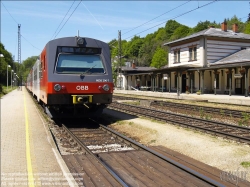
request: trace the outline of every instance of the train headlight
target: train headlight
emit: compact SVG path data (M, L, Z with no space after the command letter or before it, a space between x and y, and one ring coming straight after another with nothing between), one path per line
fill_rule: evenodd
M105 84L102 88L104 89L102 90L109 91L110 87L109 89L109 85Z
M54 90L56 91L60 91L62 87L58 84L57 84L55 85L54 86Z

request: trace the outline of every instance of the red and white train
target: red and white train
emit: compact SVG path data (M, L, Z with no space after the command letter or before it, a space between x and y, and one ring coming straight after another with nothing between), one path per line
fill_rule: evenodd
M114 85L113 83L111 61L110 52L108 44L95 39L82 37L66 37L53 40L48 42L40 55L40 58L36 61L27 78L27 88L39 102L43 104L47 113L53 118L70 116L87 117L95 116L101 114L103 109L112 102L113 89Z

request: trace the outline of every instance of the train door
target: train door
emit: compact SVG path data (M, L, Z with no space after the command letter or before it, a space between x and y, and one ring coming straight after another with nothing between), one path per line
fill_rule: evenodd
M186 74L182 74L182 82L181 80L182 84L182 93L185 93L186 89Z

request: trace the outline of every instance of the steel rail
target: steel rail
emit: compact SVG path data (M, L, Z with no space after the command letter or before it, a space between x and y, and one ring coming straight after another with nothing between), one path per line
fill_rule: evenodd
M148 152L169 163L187 172L203 181L204 181L212 185L221 187L224 186L224 185L202 174L182 164L177 162L172 159L165 156L143 145L138 143L131 139L126 137L123 135L119 133L118 133L111 129L101 124L99 124L101 128L112 133L121 138L124 139L131 144L134 144L134 146L138 147L143 150Z
M214 107L204 106L186 104L182 104L169 102L158 100L154 103L160 103L159 105L163 104L165 106L170 107L168 106L180 107L180 106L185 109L190 109L194 110L194 108L201 108L206 112L212 113L221 112L221 110L224 114L224 115L236 117L242 117L242 114L245 113L249 115L250 115L250 112L246 111L239 110L235 110L219 108ZM119 96L114 95L113 97L114 99L125 98L132 100L138 99L143 100L149 100L151 99L147 99L136 97L137 98L133 97Z
M170 123L181 125L186 127L190 127L204 131L213 132L211 133L222 135L228 137L226 138L231 138L239 140L244 142L250 144L250 138L243 137L241 136L237 136L233 134L224 132L218 131L211 129L211 124L217 127L219 126L225 128L229 127L232 130L239 130L250 133L250 128L238 126L233 125L219 122L217 122L210 120L206 120L198 118L187 116L179 114L175 114L167 112L160 111L152 109L149 109L145 107L139 106L141 107L122 103L117 103L118 105L123 106L133 107L137 109L138 110L133 111L134 113L135 114L142 115L156 119L163 120L167 122L172 122ZM210 125L210 127L208 128L201 127L194 125L190 124L186 124L186 122L175 121L177 120L175 119L166 119L166 115L165 117L158 116L151 114L146 114L139 111L138 109L140 109L151 112L156 112L159 114L163 114L167 115L174 116L174 118L179 117L192 120L198 122L203 122L203 124L208 125ZM114 103L110 105L109 106L108 108L113 107ZM129 112L131 112L127 109L123 109L123 108L120 110L126 110ZM208 123L210 124L205 124L205 122Z
M125 187L128 187L128 185L117 175L105 164L98 158L97 158L95 154L91 152L92 151L88 149L88 147L83 144L64 124L62 124L63 130L76 141L78 145L79 145L86 150L89 154L95 158L98 163L100 163L115 180L120 184Z

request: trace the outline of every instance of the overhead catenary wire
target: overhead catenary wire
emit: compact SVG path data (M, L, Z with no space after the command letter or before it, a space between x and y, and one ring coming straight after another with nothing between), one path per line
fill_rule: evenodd
M10 13L2 2L1 3L9 14L14 21L18 24L18 23Z
M192 0L190 0L186 2L168 11L163 13L163 14L160 15L142 24L128 31L123 34L124 35L142 26L152 21L153 20L154 20L172 11L190 2Z
M23 38L31 45L35 48L41 51L42 50L36 47L30 42L21 34L22 39Z
M3 3L1 2L4 7L11 17L12 18L14 22L18 24L18 23L7 9ZM22 35L21 35L27 42L35 48L39 50L42 50L36 47L31 43ZM15 48L15 50L16 50L16 49Z
M58 26L56 30L52 36L51 39L53 38L53 37L56 33L59 28L67 15L70 10L75 2L75 0L74 1L71 5L64 17Z
M64 24L54 38L56 38L56 37L60 32L70 18L78 7L82 1L83 0L80 0L80 1L73 11Z
M217 1L219 0L215 0L213 1L201 6L198 6L198 7L191 10L183 13L179 15L169 19L167 20L175 19L189 13L198 9L204 7ZM124 40L131 38L134 36L144 32L160 25L167 22L166 21L165 19L164 21L159 24L156 25L140 32L135 34L132 36L125 38ZM110 46L115 44L117 41L114 41L114 42L110 44ZM145 23L143 24L145 24L151 21L151 20ZM164 14L163 12L162 16ZM187 3L190 1L186 2ZM180 4L179 7L181 6ZM122 35L124 35L123 33Z
M200 8L202 8L219 0L215 0L206 4L193 9L183 13L179 15L169 19L170 21L172 19L173 20L184 15L194 11ZM161 23L147 29L133 35L124 39L125 40L129 38L132 38L134 36L144 32L158 26L164 24L162 23L166 23L166 21L162 22Z
M166 15L165 14L170 12L186 4L190 2L192 0L190 0L186 2L180 5L179 5L176 7L166 12L165 12L158 16L140 25L132 29L131 29L123 34L121 35L124 35L131 31L136 29L152 21L153 20L154 20L162 16L162 15ZM118 41L113 42L115 43L109 44L112 45L114 44Z

